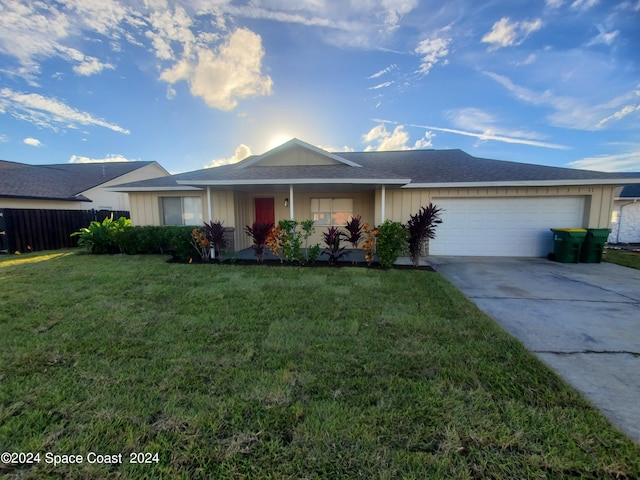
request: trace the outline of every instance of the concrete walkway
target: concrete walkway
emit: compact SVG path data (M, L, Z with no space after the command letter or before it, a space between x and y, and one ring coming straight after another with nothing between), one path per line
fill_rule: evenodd
M593 264L562 264L538 258L450 257L436 256L428 258L434 268L461 290L464 294L569 383L605 414L614 425L640 444L640 270L623 267L609 263Z

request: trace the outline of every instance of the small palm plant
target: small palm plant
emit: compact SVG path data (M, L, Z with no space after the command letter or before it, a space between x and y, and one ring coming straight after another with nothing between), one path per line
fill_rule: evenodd
M256 258L259 264L263 262L263 258L264 248L266 244L272 228L275 227L273 223L254 222L251 227L246 225L245 230L246 234L252 238L254 243L252 247L255 251Z

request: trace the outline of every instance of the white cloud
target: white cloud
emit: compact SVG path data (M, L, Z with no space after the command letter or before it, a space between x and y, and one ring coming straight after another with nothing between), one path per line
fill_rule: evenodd
M388 81L368 88L368 90L377 90L383 88L389 87L389 86L393 85L394 81Z
M482 38L481 42L490 44L489 49L490 51L509 46L516 46L521 44L531 33L540 29L543 25L541 19L537 19L533 21L512 22L508 17L504 17L493 25L492 29Z
M397 68L397 64L392 64L387 67L375 73L368 77L366 78L369 79L375 79L381 77L381 76L386 74Z
M229 111L236 107L239 99L255 96L271 94L272 81L269 75L261 75L262 61L264 54L260 36L245 28L241 28L230 34L225 43L215 51L198 48L196 58L185 57L169 69L162 72L161 79L171 84L183 80L189 82L191 93L195 96L202 97L209 106L222 110Z
M575 168L611 172L636 172L640 171L640 150L617 154L588 157L568 163L570 167Z
M0 134L0 143L6 143L10 141L10 139L7 135L3 134Z
M587 103L586 100L576 97L554 95L551 91L537 92L516 84L507 77L490 72L483 72L504 87L518 99L528 104L549 106L555 111L549 115L548 119L552 125L567 128L590 131L599 130L612 120L619 120L639 110L637 101L640 96L640 90L636 89L603 103Z
M23 77L32 85L37 85L37 77L40 72L40 61L51 58L61 58L73 64L75 72L81 75L91 75L113 66L94 57L87 56L71 46L86 30L103 35L119 35L121 30L117 25L127 18L127 9L117 1L108 2L100 0L64 0L59 4L40 2L19 2L15 1L3 3L0 18L0 53L16 60L18 65L10 70L15 75Z
M152 44L155 50L157 58L164 60L175 60L176 56L171 45L173 43L180 43L187 54L195 43L196 39L191 30L193 22L191 18L187 13L185 9L180 6L176 6L173 13L164 6L163 8L151 12L148 19L153 29L145 32L145 35L152 40Z
M571 8L585 10L590 8L599 3L599 0L576 0L571 4Z
M623 118L630 114L640 110L640 104L636 104L632 105L627 105L610 115L604 118L597 123L597 128L601 128L608 122L614 120L618 120Z
M129 130L95 117L88 113L73 108L54 98L45 97L39 94L16 92L8 88L1 88L0 93L0 112L7 113L20 120L27 121L39 126L57 131L61 128L76 128L80 125L95 125L125 134L130 134Z
M618 36L620 32L616 30L609 32L607 32L603 26L598 25L599 34L588 42L586 46L591 46L601 44L605 45L610 46Z
M561 7L564 2L564 0L546 0L545 5L551 8L557 8Z
M119 154L109 154L104 158L93 158L82 156L72 155L68 163L100 163L123 162L128 162L132 161Z
M234 153L231 157L212 160L209 164L205 165L205 168L211 168L236 163L250 156L251 155L251 151L250 147L244 144L240 144L236 149Z
M449 46L452 40L446 34L450 27L445 27L444 29L440 30L436 36L422 40L415 49L415 53L421 56L421 63L418 71L423 75L427 75L434 66L439 63L447 64L448 60L445 59L449 54Z
M522 141L537 140L544 138L544 136L536 132L505 127L499 123L495 116L485 111L475 108L468 107L459 109L449 110L446 114L456 128L468 131L477 132L481 132L478 137L481 141L495 138L497 136L514 140Z
M393 131L388 133L383 122L369 130L363 137L364 142L369 144L364 151L389 151L400 150L421 149L428 148L432 146L431 140L433 136L432 132L427 131L422 139L417 140L411 147L408 144L410 140L409 134L404 129L403 125L397 125Z
M65 57L70 62L78 63L72 67L74 72L80 75L87 76L98 73L105 69L114 69L113 65L108 63L104 63L95 57L85 55L77 49L63 46L57 46L56 48L61 56Z
M266 0L261 2L250 1L248 5L220 5L220 11L231 16L298 24L316 28L317 32L326 43L342 47L352 47L368 49L375 49L383 47L386 41L398 28L403 18L418 6L418 0L377 0L338 2L314 1Z
M429 125L408 124L406 126L424 129L428 132L424 136L429 140L433 135L431 131L436 131L477 138L481 141L486 141L490 140L513 144L519 144L546 148L568 150L567 146L523 138L514 138L503 135L495 134L488 131L482 132L464 131L466 130L433 126ZM397 124L397 122L387 120L375 119L374 120L382 123ZM429 147L431 146L429 141Z
M23 143L30 146L38 147L42 146L41 142L37 139L30 137L26 137L28 138L23 139Z

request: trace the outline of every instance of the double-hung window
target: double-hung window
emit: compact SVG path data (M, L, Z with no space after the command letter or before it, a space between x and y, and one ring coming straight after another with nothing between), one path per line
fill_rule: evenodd
M202 201L200 197L160 197L160 205L163 225L202 225L203 221L202 205Z
M311 216L316 226L344 226L353 214L353 198L311 198Z

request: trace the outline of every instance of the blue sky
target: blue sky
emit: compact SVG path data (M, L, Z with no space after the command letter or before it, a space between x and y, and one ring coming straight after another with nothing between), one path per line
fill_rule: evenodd
M423 148L459 148L475 156L558 166L610 171L640 171L640 0L438 1L398 0L198 0L166 2L162 0L77 0L33 1L0 0L0 159L36 164L115 160L157 161L173 174L239 160L250 154L259 154L293 137L333 151Z

